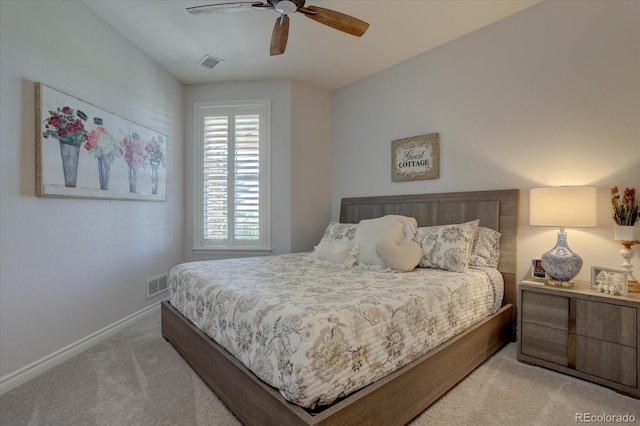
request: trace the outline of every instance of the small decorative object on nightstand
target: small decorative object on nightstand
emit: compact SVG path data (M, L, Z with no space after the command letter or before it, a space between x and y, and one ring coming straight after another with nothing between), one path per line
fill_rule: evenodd
M579 273L583 264L582 258L571 250L568 245L567 234L563 228L568 227L596 227L596 188L579 186L552 187L534 188L530 190L530 225L537 226L549 226L560 227L557 237L557 241L554 248L543 254L542 263L547 274L551 279L547 282L550 284L564 286L573 286L571 280Z
M572 288L545 286L543 280L531 278L523 281L518 288L518 361L537 365L603 385L635 398L640 398L640 344L638 337L640 329L640 296L636 294L625 296L614 296L591 289L589 282L577 281Z
M629 287L628 291L640 293L640 285L637 280L634 276L633 273L631 260L634 256L634 251L631 246L635 245L640 244L640 241L618 241L623 245L623 249L620 252L621 257L624 259L622 266L623 269L628 272L629 277L628 280L629 282L628 287Z
M591 266L591 288L606 294L617 295L622 295L626 296L628 292L628 271L621 269L614 269L595 266Z
M532 259L532 268L533 276L537 278L544 278L546 277L546 273L542 264L542 260L540 259Z
M633 275L631 260L635 254L632 248L634 244L640 244L640 227L633 226L640 218L640 197L636 198L636 192L635 188L626 188L621 196L618 187L614 186L611 190L611 199L613 218L616 224L614 231L614 236L615 240L622 244L624 248L619 252L624 261L621 267L629 273L629 292L640 292L640 286L637 279Z

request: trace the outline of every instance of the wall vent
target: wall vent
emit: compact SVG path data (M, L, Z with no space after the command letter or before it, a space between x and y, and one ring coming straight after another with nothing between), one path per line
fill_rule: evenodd
M201 66L208 69L212 69L222 61L221 59L216 58L206 55L197 63Z
M147 279L146 281L147 297L145 298L149 299L155 296L168 290L168 281L167 274L163 274L152 278Z

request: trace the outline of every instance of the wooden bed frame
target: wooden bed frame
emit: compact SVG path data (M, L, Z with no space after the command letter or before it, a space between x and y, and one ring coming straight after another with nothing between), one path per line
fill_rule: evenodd
M342 199L340 222L351 223L388 214L400 214L417 218L418 226L428 226L469 221L480 218L480 225L502 232L499 269L505 280L505 294L502 307L499 311L388 376L334 403L320 412L312 413L285 400L276 389L261 381L242 364L185 318L167 302L162 303L162 334L245 425L345 425L368 424L403 425L409 422L507 343L515 338L516 280L516 240L519 190L492 191L356 198Z

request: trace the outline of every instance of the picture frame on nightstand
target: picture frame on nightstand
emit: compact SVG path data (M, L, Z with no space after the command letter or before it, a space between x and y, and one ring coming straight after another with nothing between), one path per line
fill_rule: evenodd
M546 273L542 264L542 260L540 259L534 259L536 258L532 259L532 276L538 278L544 278L546 277Z
M629 275L628 271L622 269L618 269L596 266L591 266L591 288L595 290L606 294L627 296L628 292L628 281Z

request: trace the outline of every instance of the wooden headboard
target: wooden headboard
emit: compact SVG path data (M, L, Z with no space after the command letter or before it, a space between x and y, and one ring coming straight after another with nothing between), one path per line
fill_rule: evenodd
M416 218L418 226L429 226L459 223L479 219L481 226L497 230L501 233L501 254L498 270L502 273L505 283L505 294L502 303L517 306L516 277L516 251L519 189L505 190L432 194L404 195L348 198L342 199L340 214L340 223L357 223L361 220L379 217L389 214L397 214Z

